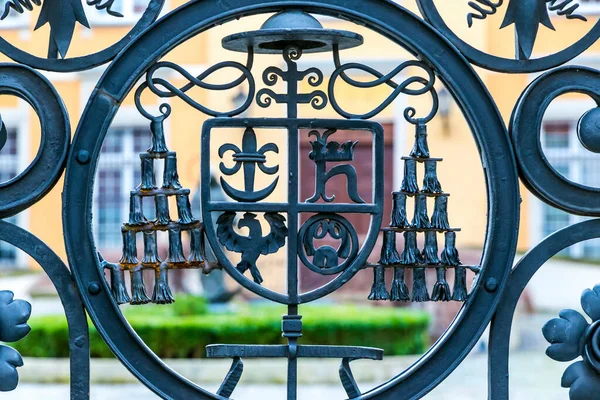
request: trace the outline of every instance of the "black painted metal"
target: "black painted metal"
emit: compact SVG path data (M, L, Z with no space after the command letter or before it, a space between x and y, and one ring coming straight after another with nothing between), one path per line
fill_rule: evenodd
M71 274L54 253L30 233L0 220L0 239L27 251L44 269L57 287L68 319L71 350L71 399L89 398L89 342L83 305L105 341L124 365L161 398L231 398L244 372L243 358L271 357L288 359L288 399L296 399L298 361L303 358L339 358L340 382L349 398L412 399L424 396L458 367L491 321L489 398L508 399L508 344L516 302L532 276L549 258L567 246L597 236L598 220L584 222L555 233L526 255L512 271L519 221L519 192L517 174L533 194L554 207L585 216L600 216L595 200L599 188L582 187L561 177L544 158L540 143L541 120L551 100L564 93L580 92L599 102L598 71L582 67L559 68L536 79L520 98L511 120L512 143L494 101L464 57L476 65L507 73L542 71L557 67L585 51L600 35L600 21L579 42L554 55L533 60L532 52L540 24L551 28L550 12L586 24L574 0L469 1L468 25L479 23L507 6L502 27L515 26L516 60L501 59L470 47L449 29L431 0L419 0L420 11L434 28L396 4L383 0L238 0L231 2L208 0L189 2L152 25L164 1L154 0L128 36L99 54L64 60L75 23L87 24L81 2L11 0L3 12L25 12L42 5L39 23L52 25L48 60L28 55L0 38L0 52L33 68L65 72L92 68L114 58L89 100L71 147L68 115L51 83L27 66L0 64L0 93L25 98L40 118L43 134L39 152L31 166L13 181L0 185L0 217L8 217L33 205L52 189L67 162L63 200L63 223ZM280 329L288 344L271 346L216 344L207 347L208 357L232 359L232 365L217 393L208 392L177 374L156 357L126 323L118 304L170 303L175 300L168 283L168 270L186 268L223 269L243 287L264 298L287 307ZM349 363L357 359L382 360L383 350L365 347L302 345L302 305L334 293L366 267L373 270L374 282L368 299L410 302L435 301L464 301L463 309L439 341L413 367L368 393L360 392ZM438 81L454 98L468 122L481 155L488 192L488 220L484 252L479 266L462 265L459 254L460 229L451 228L448 207L451 198L436 175L444 160L430 156L440 150L429 147L427 126L439 110ZM104 137L120 105L132 91L140 114L148 119L153 142L141 156L142 182L131 191L129 220L123 223L123 258L114 263L97 254L91 229L93 179ZM574 399L592 399L600 386L599 288L583 295L582 305L592 324L574 310L564 312L543 329L551 345L547 354L559 361L584 359L567 369L563 381ZM415 127L415 146L404 162L404 178L401 188L391 194L393 209L389 224L384 228L383 201L383 127L372 120L400 96L430 96L432 107L425 113L408 106L403 117ZM167 148L163 126L173 113L168 99L175 97L208 117L201 131L202 220L196 220L177 172L177 156ZM196 76L160 58L198 33L241 16L274 13L258 31L236 33L221 40L224 48L248 54L245 64L224 60ZM322 14L353 21L387 37L416 56L385 74L363 63L343 63L343 50L364 44L358 33L324 28L312 14ZM373 154L372 194L364 199L358 192L360 174L352 164L357 140L339 141L339 131L368 132ZM359 90L386 85L391 94L373 110L347 111L335 90L340 81ZM26 334L27 307L1 292L0 340L16 340ZM265 287L257 260L286 248L287 290L281 294ZM192 97L192 88L221 91L242 87L246 96L230 110L213 110ZM241 142L219 144L220 184L232 201L211 198L211 142L219 140L219 129L239 131ZM599 152L598 108L583 115L578 131L583 147ZM1 391L14 388L20 358L6 346L0 350ZM315 162L315 194L308 199L299 198L299 160ZM304 53L331 53L334 69L330 77L313 67L301 70L298 64ZM301 294L298 280L301 267L333 278L315 291ZM341 203L327 193L329 179L344 174L350 203ZM275 110L275 103L285 105L285 114L274 118L249 118L244 116L252 105ZM263 54L280 54L284 69L274 65L257 72L254 61ZM362 214L370 218L369 234L360 240L350 214ZM315 113L329 105L341 119L299 118L299 109ZM257 133L266 130L288 143L285 155L273 140L259 147ZM161 99L158 116L148 111L140 100L146 90ZM157 250L157 231L169 232L169 256L162 261ZM113 0L87 0L86 4L117 18ZM210 76L225 69L236 70L228 84L210 84ZM153 296L146 295L142 270L155 270ZM154 199L157 213L153 221L144 216L143 199ZM189 82L179 88L162 76L164 71L173 71ZM366 262L379 238L383 236L379 263ZM271 201L274 192L285 182L288 187L283 202ZM435 269L437 279L430 293L426 281L426 269ZM161 188L156 185L155 163L165 163ZM466 270L479 274L473 289L466 288ZM301 154L299 143L302 136L310 140L312 152ZM270 161L275 153L287 160L286 169ZM243 175L243 190L230 182L237 173ZM326 236L338 241L338 247L318 244ZM351 78L352 71L375 77L367 81ZM258 187L257 174L269 176L269 185ZM448 269L456 273L453 287L445 280ZM132 275L131 295L124 283L127 270ZM242 255L236 266L228 257L229 251ZM394 270L391 286L385 280L385 268ZM6 131L0 119L0 145L6 141ZM412 218L408 218L407 201L415 204ZM216 255L217 263L207 262L208 249ZM397 252L398 236L404 240L404 252ZM169 201L177 206L177 218L170 213ZM413 282L405 281L406 270L413 270ZM256 90L256 73L266 88ZM138 253L137 238L143 239L143 250ZM421 168L424 182L416 180Z

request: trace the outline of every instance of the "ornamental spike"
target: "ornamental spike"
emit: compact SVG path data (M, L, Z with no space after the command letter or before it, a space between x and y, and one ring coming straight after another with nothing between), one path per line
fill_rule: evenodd
M174 297L168 283L168 264L163 261L160 266L155 272L156 273L155 282L152 298L152 303L164 305L165 304L171 304L175 302Z
M169 153L165 160L165 167L163 175L163 189L170 189L177 190L183 188L179 181L177 166L177 158L176 153Z
M142 265L153 267L159 265L162 261L158 255L157 236L156 231L144 231L144 257L142 261Z
M431 224L428 217L427 206L427 197L424 195L418 194L415 199L415 210L412 223L412 227L418 230L427 229L431 229Z
M413 285L412 302L425 302L430 301L430 299L427 287L426 276L426 272L425 268L417 268L413 270Z
M455 245L456 239L456 232L445 232L445 248L441 255L441 263L446 266L457 266L461 265L460 257Z
M408 228L410 225L407 216L406 208L407 198L406 194L402 193L393 193L393 206L391 218L391 227L400 228Z
M135 305L142 305L151 302L147 295L143 275L143 270L141 265L139 265L129 271L131 271L131 287L132 299L130 304Z
M180 264L186 262L183 252L181 230L175 227L169 229L169 255L167 261L170 264Z
M179 220L180 224L185 225L192 224L198 221L194 218L192 214L191 207L188 194L177 194L176 198Z
M130 197L130 206L129 221L129 225L143 225L148 224L148 221L144 215L143 210L143 200L142 196L132 193Z
M379 263L387 266L400 264L401 260L400 256L396 248L396 232L392 231L384 231L383 246L382 244L381 257Z
M404 176L401 188L402 191L411 194L418 193L419 189L417 181L417 160L408 159L404 161Z
M441 301L446 302L450 301L452 297L452 293L450 289L449 285L446 279L446 269L442 267L436 268L437 280L434 286L432 293L432 300L436 302Z
M467 273L465 267L460 266L455 268L455 274L454 289L452 299L454 301L462 302L466 301L468 296L467 281Z
M418 265L423 263L422 255L417 245L417 233L413 231L408 231L404 233L404 249L401 256L401 264L406 265Z
M137 252L136 235L135 231L129 230L122 228L123 246L122 257L119 263L123 266L130 266L137 265L139 262L137 258Z
M425 163L425 171L422 191L428 193L443 193L442 188L437 176L437 160L426 160Z
M416 158L429 158L430 156L427 140L427 128L426 124L422 121L418 121L417 126L416 124L415 144L412 151L411 150L410 156Z
M440 263L440 260L438 256L437 232L433 231L427 231L425 234L425 246L423 252L423 257L425 265L436 265Z
M372 287L371 292L368 299L372 301L378 301L389 300L390 296L386 286L385 279L385 270L383 266L379 265L373 268L374 272L374 281Z
M392 301L397 301L406 302L410 301L410 295L409 290L405 281L405 268L394 268L394 277L391 290L390 299Z
M447 207L448 203L448 196L440 196L435 198L434 212L431 219L431 224L432 228L441 230L445 230L450 229L450 224L449 224Z
M169 208L168 199L166 195L162 194L155 195L156 215L156 225L168 225L171 221L169 212Z
M153 190L157 188L156 183L154 171L154 159L147 154L140 154L141 163L141 167L142 181L140 188L142 190Z

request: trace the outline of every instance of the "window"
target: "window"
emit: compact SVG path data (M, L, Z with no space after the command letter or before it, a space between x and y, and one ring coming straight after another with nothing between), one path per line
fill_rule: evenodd
M600 157L584 148L577 137L577 120L546 121L543 126L542 143L544 153L552 166L562 175L573 182L592 187L600 187ZM544 204L542 211L542 232L543 236L549 235L566 226L585 220L587 218L572 215ZM595 259L600 260L600 240L593 240L575 245L560 254L575 258Z
M0 29L8 29L23 28L27 28L29 24L29 19L28 12L20 13L11 8L8 14L4 20L0 21ZM0 16L3 15L7 5L7 3L14 2L17 0L0 0Z
M100 251L106 250L111 251L119 250L122 243L121 230L122 224L128 221L130 192L136 188L141 181L141 170L139 154L147 149L150 142L150 133L146 127L112 128L107 134L101 153L96 178L94 196L94 226L97 244ZM154 210L153 204L144 204L147 217L152 217Z
M148 6L150 0L120 0L114 2L110 9L124 16L122 17L115 17L107 13L106 10L98 10L94 7L87 7L88 12L87 13L88 18L91 23L103 25L132 25L136 23ZM87 0L81 0L85 2Z
M580 7L575 11L576 13L587 14L596 14L600 13L600 0L578 0Z
M20 168L18 134L18 130L11 127L7 127L7 141L4 147L0 152L0 183L7 182L16 177L21 172L22 168ZM22 260L18 260L18 253L15 247L7 243L0 241L0 269L12 269L19 266ZM18 224L18 215L7 219L7 222Z

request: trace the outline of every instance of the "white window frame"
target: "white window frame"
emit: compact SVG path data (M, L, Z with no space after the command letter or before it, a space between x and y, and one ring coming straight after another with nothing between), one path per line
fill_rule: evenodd
M117 17L110 15L104 10L98 10L92 6L88 6L87 18L90 23L97 26L118 26L135 25L138 21L143 13L134 13L134 0L119 0L123 6L121 13L124 17ZM167 9L167 4L164 4L163 10ZM147 0L148 4L151 0Z
M0 21L0 30L28 29L30 24L30 12L26 11L21 14L17 13L14 9L11 9L8 15L4 20ZM0 15L4 14L4 2L0 2Z
M560 152L560 156L578 159L593 158L598 156L586 150L581 144L577 138L577 122L582 115L588 110L596 106L592 99L588 100L557 100L551 103L547 110L542 127L549 122L572 122L569 134L569 147L566 155L564 149L558 150L548 149L544 149L544 153L547 158L551 159L553 151ZM531 242L535 244L544 239L544 207L551 207L544 203L532 194L530 194L531 201L529 209L530 221L530 234ZM570 179L576 182L581 182L582 167L580 163L571 163L569 173ZM575 259L584 257L585 242L581 242L570 247L569 256ZM569 214L569 225L585 221L590 218ZM542 141L544 137L544 132L542 132Z
M600 14L600 1L597 1L591 4L579 1L580 7L576 9L576 11L574 12L584 15L596 15Z
M24 100L18 99L18 106L15 108L0 108L0 113L4 122L8 127L17 129L17 170L19 175L26 169L30 162L28 158L31 142L31 136L30 132L31 126L30 121L31 115L29 106ZM0 269L29 269L29 260L27 256L24 252L17 249L15 263L15 265L9 265L0 258ZM15 224L25 230L29 230L29 210L25 210L15 216Z

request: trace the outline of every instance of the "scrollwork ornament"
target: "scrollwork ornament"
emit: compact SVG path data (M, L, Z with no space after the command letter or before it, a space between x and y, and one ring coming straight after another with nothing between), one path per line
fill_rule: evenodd
M546 354L555 361L568 362L580 357L584 360L577 362L568 367L563 375L561 385L566 388L570 388L570 400L589 400L596 399L600 389L600 285L596 285L593 290L589 289L584 292L581 298L581 304L585 314L591 318L591 324L580 312L569 309L559 312L559 317L548 322L543 328L543 334L546 340L551 344L547 349Z
M433 70L424 63L419 61L407 61L401 64L385 75L371 67L360 63L341 64L338 48L334 47L334 61L336 68L331 76L328 87L328 95L332 106L336 112L344 118L353 119L370 119L376 116L392 104L395 99L401 95L418 96L429 93L432 97L432 106L430 112L424 117L416 117L417 113L416 108L408 107L404 112L404 117L410 124L426 123L432 120L437 113L439 106L439 98L434 87L436 80ZM346 111L339 103L336 96L336 85L339 78L347 84L360 89L368 89L377 87L386 84L392 89L392 93L376 108L366 113L358 114ZM420 68L427 77L411 76L398 83L392 79L410 67ZM375 79L367 82L355 80L346 73L351 70L357 70L372 75Z

